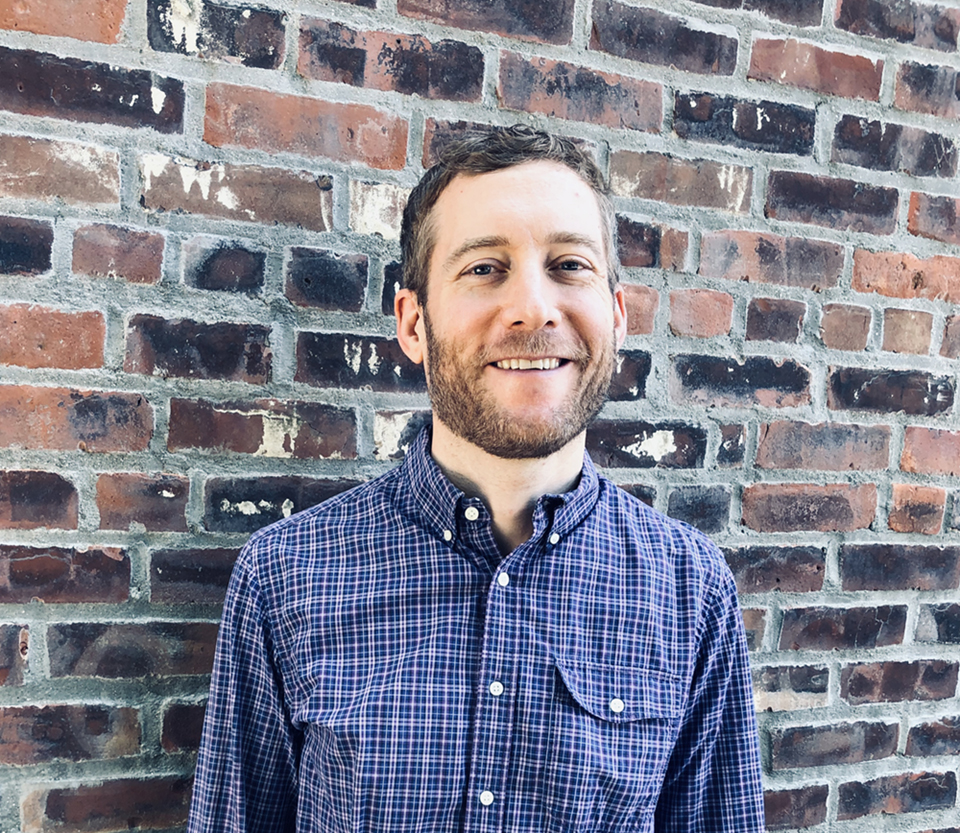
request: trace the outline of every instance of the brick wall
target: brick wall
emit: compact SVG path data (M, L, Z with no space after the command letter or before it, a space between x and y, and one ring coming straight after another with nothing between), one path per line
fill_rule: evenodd
M611 477L646 501L709 532L724 549L739 584L753 652L771 831L958 831L960 611L960 422L956 394L960 339L959 0L555 0L300 0L248 6L209 0L31 0L0 5L0 831L179 830L184 822L221 597L233 558L250 531L392 467L424 418L424 379L391 341L399 211L408 190L443 143L469 125L530 122L583 140L610 175L616 194L631 327L610 400L589 436L589 448Z

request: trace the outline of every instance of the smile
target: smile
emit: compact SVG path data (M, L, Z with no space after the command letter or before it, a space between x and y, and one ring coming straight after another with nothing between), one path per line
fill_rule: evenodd
M501 369L514 370L550 370L558 368L561 363L561 359L554 357L549 358L533 359L526 359L518 358L506 359L496 362L495 366Z

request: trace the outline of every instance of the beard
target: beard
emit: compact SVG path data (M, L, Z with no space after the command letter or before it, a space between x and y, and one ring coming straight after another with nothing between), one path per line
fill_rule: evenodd
M555 453L584 431L605 402L612 375L617 349L614 334L593 353L583 344L570 345L540 332L508 337L496 345L496 351L484 347L473 358L465 346L437 337L424 308L424 319L427 344L427 387L435 417L455 434L496 457L511 459L543 458ZM523 420L499 404L492 392L484 385L483 372L490 362L507 355L564 355L579 368L579 382L562 403L544 416ZM535 373L544 371L529 370L516 372Z

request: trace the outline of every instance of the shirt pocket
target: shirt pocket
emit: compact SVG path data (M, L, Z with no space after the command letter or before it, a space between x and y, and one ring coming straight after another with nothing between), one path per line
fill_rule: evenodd
M675 745L681 713L681 687L679 678L653 670L561 661L557 663L552 707L549 761L548 810L552 830L583 833L642 830L657 802L666 766Z

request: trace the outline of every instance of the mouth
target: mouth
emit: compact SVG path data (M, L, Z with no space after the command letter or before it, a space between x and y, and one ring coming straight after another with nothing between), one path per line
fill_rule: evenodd
M494 362L494 366L500 369L509 370L552 370L558 368L568 360L555 357L546 357L534 359L514 358L505 359Z

